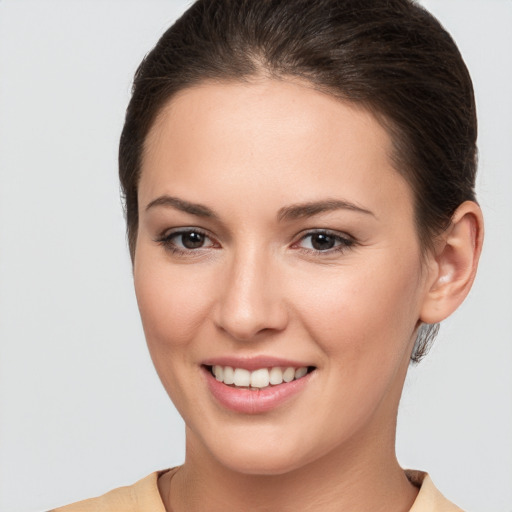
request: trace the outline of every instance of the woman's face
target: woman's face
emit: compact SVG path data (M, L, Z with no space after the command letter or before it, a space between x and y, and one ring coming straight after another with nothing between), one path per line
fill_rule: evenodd
M300 84L262 79L249 84L206 84L182 91L166 106L148 136L139 190L140 221L134 265L136 294L151 355L164 386L186 422L188 449L199 457L207 457L239 472L268 474L284 473L326 456L379 455L393 443L395 416L423 301L429 286L415 230L411 188L390 164L391 139L371 114Z

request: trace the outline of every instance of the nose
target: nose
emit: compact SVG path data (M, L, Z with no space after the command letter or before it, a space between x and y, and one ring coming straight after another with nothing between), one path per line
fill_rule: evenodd
M226 272L221 278L220 292L216 307L215 320L217 327L229 334L233 338L240 341L249 341L259 339L263 333L274 333L284 330L288 323L288 313L279 277L279 270L276 262L257 251L246 250L243 254L235 255L227 267Z

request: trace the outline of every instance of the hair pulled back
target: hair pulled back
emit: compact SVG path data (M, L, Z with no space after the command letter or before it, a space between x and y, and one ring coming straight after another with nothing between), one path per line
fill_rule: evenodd
M456 208L466 200L475 200L476 150L477 124L473 89L469 73L453 40L434 17L411 0L198 0L168 29L137 69L119 148L119 172L126 216L128 241L132 260L135 254L138 223L138 205L137 194L146 137L162 107L179 91L206 81L248 81L252 78L264 76L275 79L298 78L337 98L360 105L372 112L387 129L392 141L394 167L411 185L415 200L415 221L420 242L425 250L430 249L436 235L446 229ZM437 325L422 326L411 359L418 362L425 353L437 330Z

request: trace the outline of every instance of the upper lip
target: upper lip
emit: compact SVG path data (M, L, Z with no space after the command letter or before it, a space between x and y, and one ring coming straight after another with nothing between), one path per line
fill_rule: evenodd
M314 365L304 362L272 356L260 355L261 356L244 357L224 356L214 357L204 360L201 364L205 366L229 366L235 368L240 368L252 371L263 368L281 367L285 368L290 367L298 368L303 367L309 367Z

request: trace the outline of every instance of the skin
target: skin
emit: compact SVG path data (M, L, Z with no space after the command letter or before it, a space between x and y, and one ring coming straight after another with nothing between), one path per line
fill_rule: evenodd
M186 423L186 461L171 481L167 474L160 478L159 486L166 509L175 511L275 510L340 511L409 510L417 493L398 464L394 448L397 409L417 329L421 321L438 322L452 312L465 297L474 277L482 236L481 210L473 203L464 203L456 213L452 227L439 239L435 254L423 255L414 225L413 196L408 184L391 165L389 135L371 114L299 83L261 78L250 83L205 84L180 92L162 111L147 138L139 188L140 221L134 263L136 295L151 356L164 386ZM220 406L208 391L201 369L202 360L230 355L245 357L267 355L302 361L316 368L305 388L285 404L269 412L252 415L233 412ZM294 205L328 200L348 203L352 206L280 219L278 213ZM202 248L185 249L182 236L169 237L175 228L197 228L206 235ZM315 251L311 230L327 230L337 238L333 249ZM215 217L183 211L176 202L160 199L167 196L202 205L215 213Z

